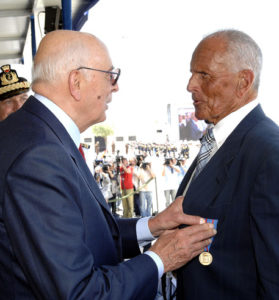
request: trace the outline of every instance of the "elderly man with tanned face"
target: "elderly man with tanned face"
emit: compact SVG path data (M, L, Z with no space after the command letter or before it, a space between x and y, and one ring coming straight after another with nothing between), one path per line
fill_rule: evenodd
M112 93L117 92L120 70L114 68L106 47L100 40L89 34L70 31L55 31L46 35L40 45L34 61L32 89L35 93L17 113L12 115L4 122L0 123L0 209L0 281L1 299L44 299L59 300L82 299L86 300L99 299L154 299L157 290L158 280L163 273L180 267L200 253L202 248L208 245L216 231L199 217L187 215L182 212L182 197L178 198L170 207L153 218L131 219L120 218L114 219L104 198L78 149L80 142L80 133L92 125L105 120L105 113L112 98ZM155 237L159 237L147 253L141 254L139 246L150 242ZM180 224L194 225L183 229L177 229Z
M212 299L217 300L278 299L279 291L279 254L278 250L279 216L279 127L264 115L257 99L262 59L261 51L255 41L246 34L235 30L224 30L209 35L200 42L193 54L190 69L192 74L187 87L192 96L196 117L209 123L208 131L203 138L200 152L184 178L178 191L178 195L184 195L183 208L185 213L200 215L217 227L218 234L200 256L178 270L178 280L177 299Z

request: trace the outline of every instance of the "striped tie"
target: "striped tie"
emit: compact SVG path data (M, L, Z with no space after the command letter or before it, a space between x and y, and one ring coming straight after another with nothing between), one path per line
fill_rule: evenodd
M207 130L206 134L202 137L201 142L201 146L200 150L198 154L197 161L196 170L195 168L195 173L193 176L192 180L194 180L199 174L211 158L210 155L212 151L212 149L217 147L215 139L213 133L213 129L212 127Z

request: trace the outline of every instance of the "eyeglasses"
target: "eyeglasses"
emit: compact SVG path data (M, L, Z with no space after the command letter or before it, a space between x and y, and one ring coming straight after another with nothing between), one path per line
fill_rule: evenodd
M116 85L117 82L119 78L121 71L119 68L116 68L111 71L107 71L98 69L92 68L82 66L76 69L79 70L83 69L96 71L106 73L110 75L110 79L111 83L113 86Z

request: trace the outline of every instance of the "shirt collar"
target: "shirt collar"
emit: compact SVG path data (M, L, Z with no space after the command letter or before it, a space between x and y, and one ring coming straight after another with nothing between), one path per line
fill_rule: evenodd
M49 109L56 117L62 124L74 142L77 147L78 148L80 144L80 132L77 126L71 118L59 107L53 102L47 98L41 95L35 93L34 97Z
M218 150L232 132L245 117L259 104L259 100L253 100L239 109L233 112L221 120L214 126L213 131L214 136L217 144Z

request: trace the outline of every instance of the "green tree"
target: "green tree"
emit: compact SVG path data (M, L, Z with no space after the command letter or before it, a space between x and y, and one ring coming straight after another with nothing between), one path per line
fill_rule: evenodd
M101 125L97 124L97 125L92 126L92 131L95 136L100 136L106 138L106 137L114 134L114 132L112 128L108 125Z

